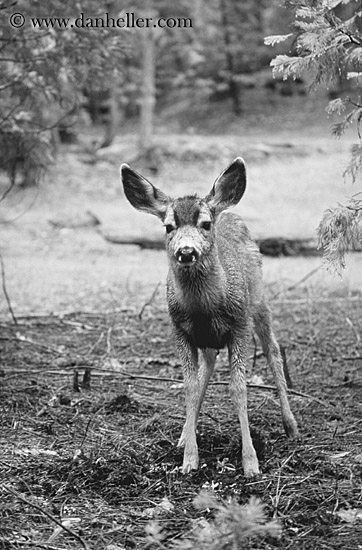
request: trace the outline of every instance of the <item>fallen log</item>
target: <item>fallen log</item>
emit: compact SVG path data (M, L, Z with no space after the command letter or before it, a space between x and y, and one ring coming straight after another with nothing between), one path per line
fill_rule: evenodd
M311 238L289 239L281 237L276 237L274 238L256 239L256 241L262 254L273 257L286 256L317 256L322 255L322 251L317 248L317 244L315 240Z
M146 249L163 250L165 246L164 240L155 238L151 239L143 237L125 237L114 235L110 235L103 233L101 233L104 239L108 242L113 244L124 245L134 245L138 246L142 249Z
M315 240L310 238L300 239L289 239L281 237L274 237L276 238L255 239L262 254L268 256L274 257L285 256L315 256L323 254L317 247ZM140 237L126 237L118 235L112 235L101 232L104 239L112 244L125 245L134 245L138 246L142 249L147 249L160 250L164 249L165 244L163 239Z

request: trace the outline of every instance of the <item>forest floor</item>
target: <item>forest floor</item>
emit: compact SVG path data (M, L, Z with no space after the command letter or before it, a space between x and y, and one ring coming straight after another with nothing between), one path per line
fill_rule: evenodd
M132 158L133 136L120 136L115 148L99 159L80 152L79 147L65 147L40 189L19 189L0 205L2 254L7 290L17 322L12 321L5 298L1 298L0 435L0 549L167 549L176 548L215 549L232 548L235 539L239 548L328 549L359 549L362 541L362 316L362 254L351 254L342 281L321 269L321 257L264 258L266 289L274 314L276 335L284 347L293 387L290 397L303 437L296 442L285 439L276 392L263 386L274 385L261 352L250 347L249 400L250 422L262 472L261 479L247 482L242 473L238 421L228 397L226 355L222 352L199 422L200 470L186 477L181 474L182 453L176 446L184 418L182 374L170 331L164 289L167 266L165 252L109 244L102 235L159 235L163 228L130 208L119 190L118 163ZM196 190L205 194L220 171L238 154L247 157L249 173L248 193L238 209L256 236L312 237L323 210L359 190L343 183L342 171L347 162L350 141L334 142L321 130L308 134L305 122L301 130L270 131L267 136L250 124L247 135L240 136L233 125L232 134L202 135L192 132L158 135L162 162L156 175L135 160L135 167L172 195ZM252 539L239 529L245 519L250 496L263 502L267 519L276 519L281 529L277 537L261 532ZM224 505L222 521L210 503L206 510L192 504L202 489L210 492ZM94 227L92 214L102 223Z
M274 391L262 387L274 383L260 354L250 375L249 412L252 434L262 470L261 480L247 481L242 474L240 437L237 417L228 397L226 355L222 353L199 421L200 470L187 476L181 475L182 453L176 446L183 422L184 410L181 368L170 333L165 300L155 300L145 308L123 307L107 313L83 311L57 315L20 316L17 325L2 322L1 383L1 506L0 548L87 548L91 549L174 548L178 539L185 548L234 548L224 534L240 530L240 516L231 509L222 525L213 524L214 510L196 509L192 503L201 490L209 491L225 504L232 498L243 505L256 496L265 506L267 518L277 518L282 529L279 537L263 536L249 540L240 535L238 548L359 549L362 538L362 457L361 292L313 292L307 289L286 292L272 301L277 335L286 350L288 368L296 394L289 395L303 438L298 442L289 441L283 432L278 401ZM198 541L202 529L204 541Z

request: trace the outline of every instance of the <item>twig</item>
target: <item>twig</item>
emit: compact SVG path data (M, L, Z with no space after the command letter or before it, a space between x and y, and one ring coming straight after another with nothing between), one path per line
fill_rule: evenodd
M32 208L36 201L38 197L39 193L39 185L37 185L36 190L36 192L33 198L28 205L23 211L16 215L11 219L0 220L0 224L8 224L12 223L20 218L24 215Z
M83 436L82 440L79 447L81 451L83 448L83 446L87 437L88 433L89 430L92 423L95 419L98 416L104 411L105 407L105 405L103 405L89 417Z
M304 276L302 278L286 288L285 292L288 292L294 289L304 282L312 276L319 270L322 269L320 265L313 269ZM282 292L280 290L272 294L272 299L277 296Z
M95 330L95 327L93 326L88 325L82 322L73 321L61 319L61 323L63 324L72 326L77 327L88 330Z
M287 392L294 395L308 399L310 399L326 407L332 406L335 407L334 405L325 402L311 395L288 388L287 387ZM249 388L265 390L277 391L277 388L275 386L267 385L262 384L262 385L257 384L247 383L247 387ZM225 381L219 381L215 382L209 384L211 385L228 385L229 383Z
M11 488L3 484L4 489L10 493L14 496L19 500L41 512L70 535L78 540L82 546L85 550L89 550L89 548L85 541L76 533L71 529L63 524L63 523L53 516L42 507L31 501L25 498L19 494Z
M5 268L3 259L1 253L0 256L1 269L2 281L2 287L3 291L8 307L9 311L15 325L19 324L12 308L10 299L8 294L6 285Z
M21 334L17 333L15 339L19 341L27 343L36 347L38 347L47 351L51 353L56 353L60 355L64 355L64 352L56 348L48 346L44 344L39 343L27 337L22 336Z
M17 540L13 540L9 539L9 544L14 544L14 549L18 546L29 546L37 548L43 548L49 550L64 550L64 547L55 546L50 543L45 542L31 541L28 540L24 541Z
M159 382L167 382L177 384L183 384L183 380L162 377L139 375L129 373L119 370L98 369L91 368L92 372L92 376L100 377L105 376L122 376L131 379L136 379ZM33 375L38 373L62 376L69 376L70 372L65 370L61 371L57 370L52 370L34 369L30 371L23 370L15 372L10 376L5 378L6 381L19 375L29 374ZM287 393L312 400L326 407L334 407L336 406L319 399L309 394L292 389L287 388ZM276 387L271 385L247 383L247 388L273 391L277 391ZM229 385L229 381L216 381L214 382L210 382L209 386ZM74 365L70 368L74 369Z
M273 515L273 519L277 518L278 514L278 508L280 500L280 497L285 487L283 485L280 489L281 471L281 467L278 474L278 475L276 491L275 497L269 496L272 501L273 507L274 508Z
M9 186L7 188L3 193L0 198L0 202L2 202L10 192L13 188L15 185L15 180L13 179Z
M150 298L142 307L138 315L139 319L141 319L145 309L147 306L151 305L157 293L159 287L161 283L159 282L158 282Z
M254 348L253 357L252 370L254 370L256 364L257 358L257 343L254 332L252 337Z
M347 315L346 317L346 321L347 323L350 327L354 334L356 338L357 343L358 347L361 343L361 337L358 331L351 320Z
M294 452L288 456L286 460L284 460L279 469L277 483L276 492L275 497L270 496L274 508L273 517L276 518L278 514L278 510L280 499L282 493L285 488L285 485L281 487L280 488L281 476L282 470L284 467L290 460L294 454Z
M87 357L91 355L96 348L100 343L102 340L104 336L104 332L102 332L97 340L89 349L85 355L85 357Z
M21 99L19 103L12 108L10 110L6 115L2 116L2 119L0 123L0 127L8 120L19 107L24 103L24 99ZM10 58L11 59L5 58L0 58L0 61L14 61Z
M285 348L283 345L279 345L280 349L280 351L283 363L283 370L287 385L288 388L291 389L293 388L293 384L291 379L287 362L287 360Z
M347 296L342 298L338 297L318 299L313 299L313 303L317 305L320 304L337 304L341 302L346 302L350 303L361 302L361 296L353 297L349 297ZM284 298L280 298L282 299L274 301L274 303L278 303L296 305L301 304L299 305L304 305L309 301L304 298L292 299Z
M73 372L73 390L74 392L78 392L80 391L79 386L79 373L77 368L75 368ZM69 374L68 372L67 374Z
M111 337L113 329L113 325L111 328L110 326L108 330L107 331L107 355L109 355L110 356L112 352L112 348Z
M91 367L86 367L84 371L82 385L83 389L90 390L91 384Z
M318 271L320 270L322 266L320 265L313 269L304 276L302 278L292 285L288 287L287 286L287 291L293 290L295 288L307 280L312 276Z

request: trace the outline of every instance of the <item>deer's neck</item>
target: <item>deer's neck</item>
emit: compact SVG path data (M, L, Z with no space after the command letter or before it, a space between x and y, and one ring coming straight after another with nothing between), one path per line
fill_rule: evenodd
M189 268L173 268L171 276L174 289L177 300L185 307L190 310L209 311L217 305L224 303L226 282L225 273L215 250L214 253L199 261L196 265Z

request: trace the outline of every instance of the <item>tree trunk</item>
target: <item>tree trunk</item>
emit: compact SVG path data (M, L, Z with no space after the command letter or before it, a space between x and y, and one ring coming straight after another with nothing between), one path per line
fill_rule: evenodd
M106 125L106 129L104 139L100 147L106 147L110 145L113 141L116 135L119 128L120 119L120 115L119 106L117 100L117 89L118 83L114 75L112 76L109 86L108 114ZM118 0L108 0L105 5L107 13L116 14L120 7Z
M112 80L109 91L109 95L108 106L109 109L107 117L106 128L104 139L100 147L108 147L113 141L117 133L119 127L120 117L119 106L118 106L116 93L117 89L117 84L114 78Z
M148 28L143 28L140 33L142 44L142 92L140 116L140 122L139 147L142 152L150 148L152 144L153 130L153 123L155 103L155 45L153 27ZM152 17L152 0L148 0L145 4L145 17Z
M226 65L229 75L228 81L229 93L233 106L233 110L236 115L241 115L242 109L240 95L240 88L235 76L235 64L234 55L232 49L233 43L232 35L230 31L229 19L227 11L228 9L227 0L221 0L220 4L221 12L221 18L223 30L225 46Z

